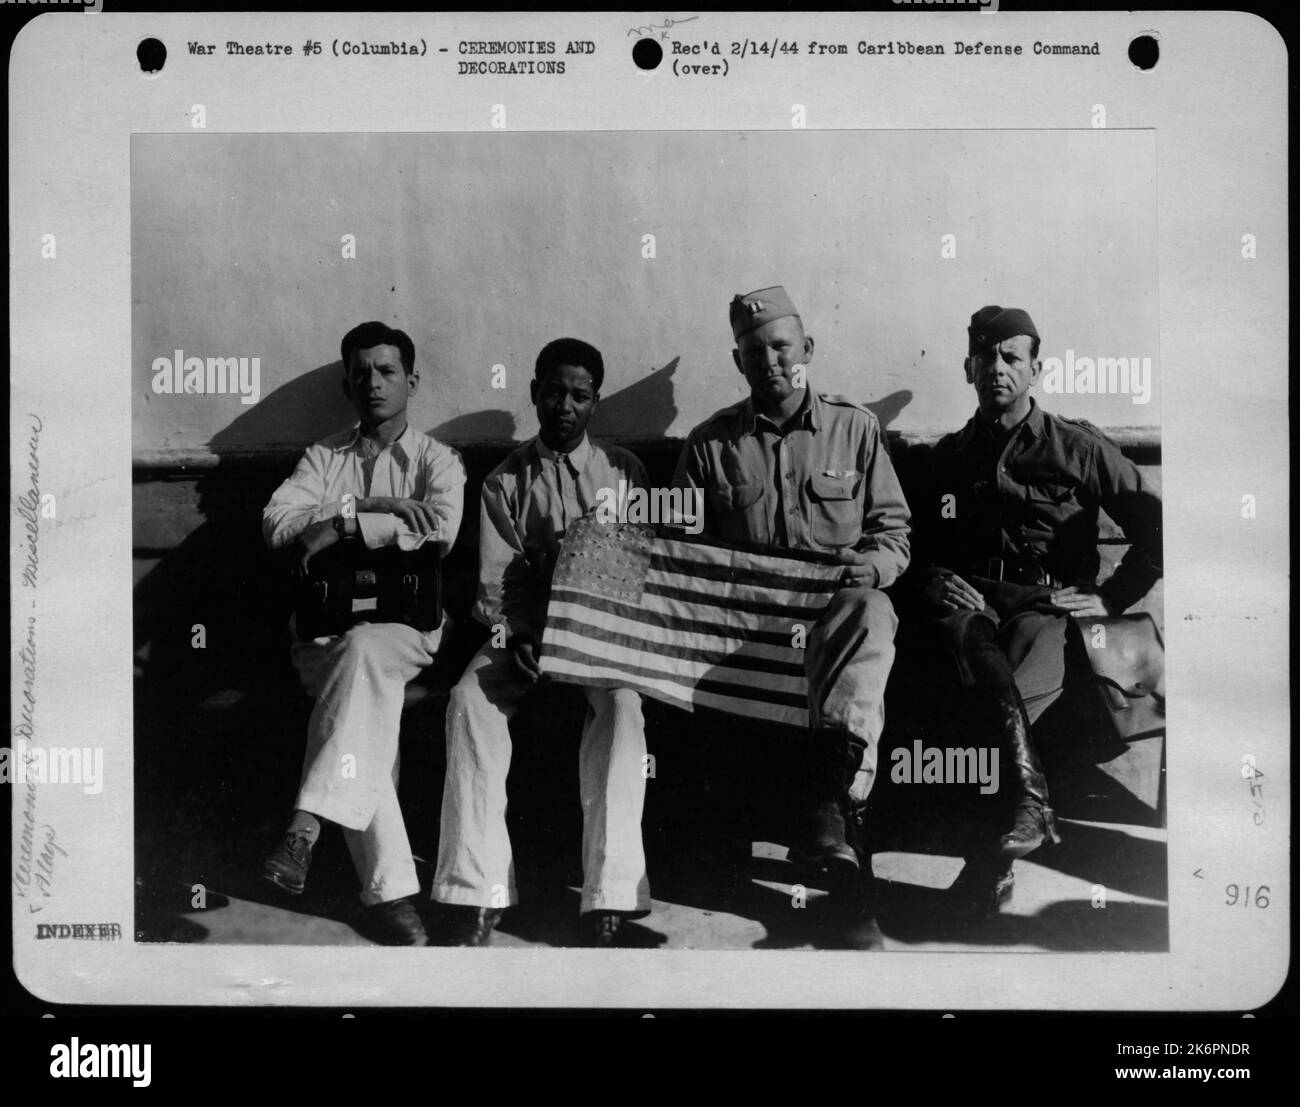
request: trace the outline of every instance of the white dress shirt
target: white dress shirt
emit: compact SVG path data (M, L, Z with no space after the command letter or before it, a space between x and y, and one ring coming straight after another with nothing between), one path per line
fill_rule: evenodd
M423 501L432 507L438 523L428 535L420 535L397 516L386 512L356 512L361 538L370 549L393 545L409 551L431 540L444 555L454 542L462 518L465 471L459 452L408 425L395 441L383 449L360 433L360 424L309 446L292 475L280 485L263 511L263 536L270 547L277 550L293 541L308 526L343 513L345 493L358 500L371 497L393 497Z

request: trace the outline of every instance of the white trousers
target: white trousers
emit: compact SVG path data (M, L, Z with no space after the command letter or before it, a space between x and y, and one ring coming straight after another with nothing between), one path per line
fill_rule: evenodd
M509 722L532 684L516 669L510 650L488 644L476 655L452 692L447 717L447 770L442 804L439 855L431 896L439 902L463 906L502 907L518 902L512 853L506 824L507 780L512 751ZM583 687L589 705L579 752L580 797L583 810L583 885L580 910L649 911L650 899L641 830L645 786L644 761L646 747L640 697L635 691Z
M361 883L361 901L368 906L414 894L420 889L397 795L399 732L405 685L432 662L443 631L423 633L402 623L358 624L340 637L294 641L291 658L307 693L316 700L310 719L302 779L295 807L340 824Z

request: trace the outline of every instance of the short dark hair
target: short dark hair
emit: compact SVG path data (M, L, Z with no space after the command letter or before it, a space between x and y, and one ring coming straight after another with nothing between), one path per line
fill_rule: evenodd
M600 352L593 346L581 340L566 337L554 340L542 348L536 360L535 369L535 378L540 380L552 370L567 365L586 369L592 377L595 391L599 392L604 380L604 364Z
M350 357L354 351L368 349L381 345L392 345L398 349L403 369L408 376L413 372L415 356L414 345L410 337L403 331L389 327L382 322L370 321L356 326L345 335L341 344L341 354L345 375L350 369Z

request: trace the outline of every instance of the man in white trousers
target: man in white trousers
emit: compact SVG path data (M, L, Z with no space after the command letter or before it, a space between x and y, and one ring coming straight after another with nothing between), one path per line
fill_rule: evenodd
M411 898L420 888L396 791L399 725L406 684L433 662L444 628L424 632L402 623L360 623L341 635L312 639L295 637L291 657L306 691L314 698L300 788L283 842L264 862L263 876L291 894L301 894L323 819L341 826L361 882L365 932L383 945L426 945L428 936ZM363 542L372 549L393 545L408 550L431 542L444 554L454 542L462 518L465 472L458 452L409 426L406 409L419 384L412 340L403 332L372 321L354 328L342 339L343 387L358 414L359 424L310 447L291 476L275 492L263 513L263 535L273 550L290 546L297 570L304 574L313 556L337 542Z
M538 356L531 391L540 424L539 436L513 452L484 482L481 512L479 597L473 614L493 631L453 691L447 714L447 768L441 816L440 849L432 892L445 921L433 941L448 945L485 946L504 909L518 901L506 815L506 786L512 751L509 723L523 698L541 679L538 656L555 558L568 525L597 505L600 489L647 485L642 464L626 450L590 440L585 433L605 376L601 354L587 343L566 337L548 344ZM622 920L648 915L650 902L641 832L645 782L642 765L646 747L640 697L634 690L583 687L589 707L579 753L580 794L583 810L583 885L578 925L584 945L607 948L623 942Z

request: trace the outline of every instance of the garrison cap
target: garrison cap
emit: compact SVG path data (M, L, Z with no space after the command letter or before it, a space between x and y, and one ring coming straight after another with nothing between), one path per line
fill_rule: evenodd
M996 305L990 305L982 308L972 315L968 329L969 339L968 355L973 356L1008 338L1023 334L1038 339L1039 335L1029 314L1020 308L1002 308Z
M798 311L784 288L780 286L772 286L743 295L737 294L730 304L730 319L733 335L737 339L773 320L788 316L798 316Z

